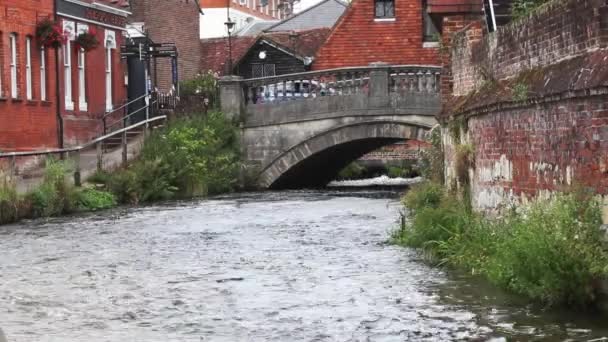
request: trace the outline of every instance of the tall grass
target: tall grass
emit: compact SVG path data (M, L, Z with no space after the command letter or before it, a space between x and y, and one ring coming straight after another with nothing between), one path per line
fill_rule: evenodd
M548 305L570 305L583 308L593 306L600 295L600 281L608 276L608 253L604 250L600 231L601 219L600 204L591 196L582 196L578 194L563 194L544 202L538 201L518 212L513 212L501 218L489 219L471 212L466 205L434 184L419 185L406 195L404 202L409 211L407 223L393 235L395 243L423 249L438 263L465 269L475 274L483 275L494 284Z
M116 205L116 201L112 193L86 188L77 188L70 182L68 176L73 169L71 163L67 161L60 161L51 158L45 161L44 176L42 183L26 194L20 195L17 191L14 183L4 182L0 184L0 224L15 222L21 219L56 216L81 211L88 211L111 208Z

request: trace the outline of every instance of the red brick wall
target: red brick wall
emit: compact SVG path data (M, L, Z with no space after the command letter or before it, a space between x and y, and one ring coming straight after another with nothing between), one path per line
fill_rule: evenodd
M420 156L420 152L430 147L430 143L424 141L414 140L408 140L401 144L395 144L386 146L362 156L359 160L417 160Z
M423 29L422 0L401 0L395 1L395 21L374 21L374 0L354 0L326 42L319 51L313 64L313 69L318 70L350 66L366 66L373 62L386 62L392 64L417 64L440 65L438 48L423 48Z
M593 188L600 194L608 194L608 96L580 98L545 104L532 107L501 111L469 119L469 140L476 149L473 185L474 199L478 208L496 207L497 200L506 204L512 199L530 198L547 193L566 189L571 186L582 185Z
M151 39L156 43L175 43L179 54L178 63L179 79L183 80L193 78L200 70L200 57L201 53L199 10L194 0L132 0L133 21L143 21ZM169 90L172 83L171 63L169 59L158 59L158 83L161 90Z
M605 1L585 0L567 0L553 2L531 17L499 28L496 33L484 36L480 43L476 43L478 39L476 32L460 32L455 39L453 54L453 70L456 95L463 95L480 86L489 78L497 80L513 77L525 70L540 68L599 49L608 48L608 5Z
M59 58L61 105L64 128L64 146L73 146L81 144L103 135L102 123L101 118L106 112L105 71L106 63L105 56L106 52L104 46L105 32L107 28L89 23L83 23L89 25L89 29L94 29L100 44L97 48L87 52L85 58L85 90L87 105L87 111L81 111L79 107L79 85L78 62L78 52L72 41L71 59L72 63L72 100L74 104L74 110L66 110L64 98L65 86L63 68L63 54L61 53ZM124 81L126 70L126 63L121 60L120 47L124 40L120 30L108 29L115 32L117 49L112 49L112 99L114 108L120 107L126 100L126 88ZM77 22L79 21L72 19L68 20Z
M26 76L25 72L26 58L26 36L35 36L36 19L52 15L53 7L53 0L30 1L16 0L3 0L0 4L0 76L1 80L0 95L0 151L28 150L58 146L57 124L55 102L55 78L54 73L55 57L53 49L48 49L46 62L47 72L46 82L47 86L47 102L40 101L40 54L37 42L32 39L32 79L33 101L26 101ZM13 32L17 33L18 45L18 77L19 101L10 99L10 71L9 34Z
M509 24L492 34L480 38L480 26L475 24L456 36L452 53L452 68L454 76L454 94L441 116L448 184L453 185L457 177L455 152L457 144L470 144L475 150L475 166L469 170L473 204L481 210L494 210L579 185L587 186L604 195L608 195L608 89L608 19L608 2L592 0L568 0L553 2L531 18ZM452 128L463 123L466 128L460 141L453 141Z

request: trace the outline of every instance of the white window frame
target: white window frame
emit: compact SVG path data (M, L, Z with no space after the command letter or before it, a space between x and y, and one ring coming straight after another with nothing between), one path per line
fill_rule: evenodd
M78 53L78 57L79 91L79 111L88 111L88 106L86 98L86 52L81 48Z
M32 65L31 44L32 40L31 37L27 36L26 39L26 96L27 100L33 100L32 75Z
M105 54L105 78L106 100L106 112L110 112L113 110L112 91L112 50L109 46L104 50L106 50Z
M47 99L46 86L46 51L44 46L42 46L40 50L40 100L42 101L46 101Z
M11 86L11 98L17 99L19 94L18 90L17 73L17 62L18 58L17 53L17 34L12 32L9 36L10 56L10 70L11 82L10 80Z
M249 0L239 0L239 4L242 6L246 6L248 1Z
M71 49L71 40L67 39L63 46L64 75L64 87L65 97L64 101L66 110L74 110L74 103L72 97L72 72Z

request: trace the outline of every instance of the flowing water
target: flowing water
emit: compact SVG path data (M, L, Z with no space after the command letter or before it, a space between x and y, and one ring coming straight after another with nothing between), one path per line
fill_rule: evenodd
M457 274L449 274L424 264L415 251L385 244L400 209L394 193L378 191L341 192L335 191L301 192L255 193L200 201L169 203L157 206L118 210L90 215L24 223L0 228L0 325L10 342L43 341L71 342L124 341L160 342L173 341L481 341L567 341L599 340L608 334L608 320L601 317L542 310L495 290L484 282Z

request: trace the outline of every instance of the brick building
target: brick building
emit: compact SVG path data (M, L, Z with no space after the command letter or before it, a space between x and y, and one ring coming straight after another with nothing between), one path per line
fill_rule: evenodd
M155 43L175 43L178 51L178 78L182 80L191 78L200 71L200 63L201 47L199 35L200 27L199 14L200 9L196 0L130 0L132 15L130 22L142 25L149 38ZM156 78L160 91L170 91L172 84L172 67L170 59L158 59L156 67L157 73Z
M313 69L318 70L350 66L364 66L374 62L386 62L392 64L416 64L439 65L439 37L441 30L441 21L432 20L426 10L426 0L354 0L338 22L325 44L319 51L313 64Z
M57 0L57 12L60 24L67 38L62 47L59 59L60 106L62 115L64 135L64 145L69 146L78 145L101 135L103 131L102 117L126 102L126 86L125 82L126 66L121 59L120 48L123 43L123 36L130 13L128 1L117 1L112 0L96 1L91 0L81 1ZM87 51L79 47L76 40L79 35L87 32L97 36L98 46Z
M3 0L0 4L0 151L10 151L57 147L60 143L58 131L58 112L56 104L55 81L55 49L43 49L35 37L36 23L45 18L53 18L53 0L30 1L16 0Z

